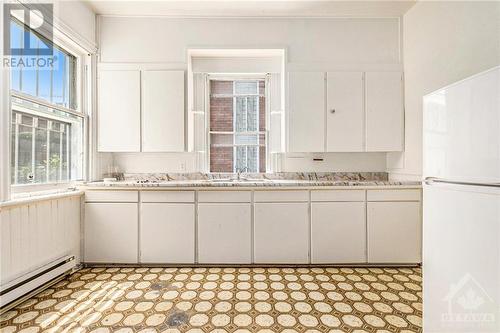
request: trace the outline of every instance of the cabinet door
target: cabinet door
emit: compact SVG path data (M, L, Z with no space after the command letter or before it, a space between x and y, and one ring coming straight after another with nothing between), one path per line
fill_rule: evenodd
M195 235L195 211L194 204L182 203L142 203L141 208L140 231L140 257L142 263L194 263Z
M98 77L98 150L105 152L140 152L140 147L140 72L137 70L100 70Z
M365 118L364 107L363 72L327 72L327 152L359 152L364 150L364 126Z
M365 202L313 202L311 209L311 263L366 263L366 235Z
M184 151L184 119L185 115L184 104L184 71L142 71L142 151L147 152L180 152Z
M309 262L309 224L308 203L255 203L254 220L254 259L255 263L277 263L304 264Z
M213 263L244 264L251 263L251 203L200 203L198 206L198 259L199 263Z
M367 72L365 75L366 91L366 145L367 151L403 151L403 112L402 89L402 74L399 72Z
M85 203L85 210L84 241L84 261L88 263L138 263L138 203Z
M288 151L293 152L323 152L325 148L325 74L322 72L290 72L288 84L289 108L288 133Z
M367 208L368 242L368 263L421 263L421 211L420 202L369 202Z

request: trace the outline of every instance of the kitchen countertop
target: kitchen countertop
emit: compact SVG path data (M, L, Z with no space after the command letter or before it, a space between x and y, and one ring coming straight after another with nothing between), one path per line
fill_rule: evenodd
M417 188L421 186L420 181L389 181L387 173L381 172L329 172L325 173L305 172L286 172L282 173L262 174L253 173L241 175L241 179L237 180L237 175L229 173L191 173L179 174L171 173L141 174L125 174L123 181L107 182L88 182L82 185L88 189L150 189L205 188L212 189L225 188L284 188L327 187L357 188L362 187L378 187Z
M422 186L420 182L412 181L330 181L304 180L268 180L260 181L251 180L239 181L235 180L226 182L222 181L200 180L172 180L174 181L154 182L148 182L142 183L134 181L100 182L90 182L83 185L89 189L134 188L179 188L188 187L217 188L250 187L274 187L278 188L283 187L411 187L413 188Z

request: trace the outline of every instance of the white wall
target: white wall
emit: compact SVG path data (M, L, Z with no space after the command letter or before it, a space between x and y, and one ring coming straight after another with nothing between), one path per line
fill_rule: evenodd
M154 17L148 18L116 17L102 17L100 21L100 33L101 61L106 62L175 62L186 63L186 48L239 48L273 48L286 47L288 51L287 58L290 63L299 63L321 62L337 64L399 64L399 28L398 19L339 19L247 18L186 18L182 19Z
M187 69L187 49L192 48L261 48L286 48L286 71L376 70L401 70L400 20L396 18L206 18L126 17L100 16L99 23L100 62L105 63L129 63L168 64L179 69ZM312 155L306 155L302 158L290 158L286 156L283 161L283 171L386 171L385 154L358 154L323 154L324 162L312 162ZM128 154L114 153L114 163L124 172L196 171L195 155L191 153L145 154ZM206 61L200 65L213 66L213 61Z
M457 81L500 64L500 2L491 2L469 1L451 2L447 1L437 2L422 1L418 3L405 14L403 20L403 44L405 83L405 153L391 153L388 157L388 166L392 178L420 178L422 174L422 97L426 94Z
M282 167L284 171L311 172L329 172L333 171L340 172L386 172L386 153L329 153L317 154L313 153L309 154L288 153L283 160ZM323 158L323 161L315 161L314 158Z
M68 27L73 31L90 42L95 43L95 14L85 2L72 0L70 1L54 1L54 7L55 25L59 21Z

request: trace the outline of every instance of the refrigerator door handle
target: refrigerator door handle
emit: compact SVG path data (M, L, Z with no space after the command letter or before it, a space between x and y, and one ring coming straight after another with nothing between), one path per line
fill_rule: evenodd
M434 177L426 177L424 181L425 185L431 185L434 183L441 183L445 184L462 185L476 186L489 187L493 187L500 188L500 183L489 183L477 182L473 182L455 181L446 179L442 179Z

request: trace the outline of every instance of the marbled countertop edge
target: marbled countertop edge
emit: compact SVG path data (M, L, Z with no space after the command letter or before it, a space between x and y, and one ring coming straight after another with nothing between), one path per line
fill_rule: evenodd
M160 173L126 174L124 176L125 180L113 182L90 182L85 184L85 186L92 187L122 187L129 188L134 187L143 188L172 187L257 187L304 187L327 186L347 186L351 187L376 186L420 186L422 182L416 181L389 181L387 172L325 172L321 173L313 172L282 172L280 173L246 173L241 175L241 178L246 180L237 181L237 174L227 173Z

